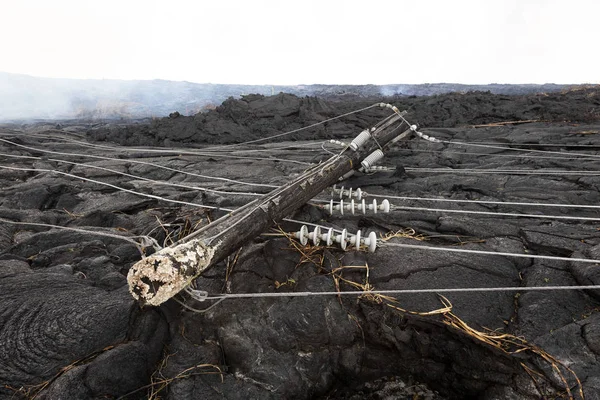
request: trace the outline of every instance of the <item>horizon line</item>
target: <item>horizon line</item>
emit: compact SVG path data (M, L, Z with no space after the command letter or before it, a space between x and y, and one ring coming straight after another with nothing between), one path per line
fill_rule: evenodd
M62 77L42 76L16 72L0 71L0 74L15 75L37 79L62 80L85 81L107 81L130 82L151 82L158 81L184 83L188 83L202 85L244 86L288 87L309 86L376 86L374 87L399 85L408 86L437 85L441 85L445 84L450 85L473 86L512 85L544 86L545 85L570 86L598 86L600 83L558 83L554 82L536 83L525 83L521 82L513 83L496 82L482 83L462 83L446 81L415 83L384 83L380 84L374 83L308 83L286 84L262 83L226 83L202 82L187 80L177 80L161 78L143 79L105 78L82 78Z

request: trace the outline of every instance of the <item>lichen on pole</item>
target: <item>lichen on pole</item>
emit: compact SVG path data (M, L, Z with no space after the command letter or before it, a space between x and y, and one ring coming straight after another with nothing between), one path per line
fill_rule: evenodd
M127 277L130 292L134 298L141 303L156 306L165 302L187 286L209 266L214 254L214 248L205 245L200 238L172 247L167 247L141 260L132 266Z

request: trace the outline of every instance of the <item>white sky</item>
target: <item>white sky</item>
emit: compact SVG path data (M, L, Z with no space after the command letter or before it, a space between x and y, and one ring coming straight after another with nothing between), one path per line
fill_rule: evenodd
M107 0L0 0L0 71L50 77L183 80L195 82L254 84L365 84L450 82L480 84L493 83L600 83L600 0L472 0L343 0L262 1L226 0L195 1Z

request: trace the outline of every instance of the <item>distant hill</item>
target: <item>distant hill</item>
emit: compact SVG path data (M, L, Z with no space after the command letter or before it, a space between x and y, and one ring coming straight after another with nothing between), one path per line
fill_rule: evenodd
M495 94L517 95L544 92L555 92L571 88L577 85L558 85L554 84L534 85L507 85L501 84L479 85L468 85L444 83L411 85L405 84L381 85L308 85L286 86L207 84L159 80L143 81L108 80L86 80L43 78L24 75L0 72L0 121L12 121L36 119L127 119L165 116L172 112L177 111L184 115L192 115L220 104L229 97L239 98L241 95L255 93L265 95L277 94L281 92L289 93L299 96L317 96L333 100L351 97L375 98L383 96L415 96L434 95L452 92L489 91Z

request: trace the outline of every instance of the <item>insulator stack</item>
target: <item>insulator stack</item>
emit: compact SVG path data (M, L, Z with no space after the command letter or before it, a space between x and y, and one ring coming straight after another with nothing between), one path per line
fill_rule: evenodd
M379 107L384 108L388 108L392 110L396 113L402 116L406 115L408 112L409 111L405 110L401 112L399 110L397 107L391 104L381 102L383 103L379 103Z
M354 188L345 189L344 185L339 189L338 189L335 184L332 189L332 195L339 195L339 198L342 199L346 197L349 199L355 198L357 200L361 200L362 198L367 196L367 193L362 191L359 187L355 190L352 189Z
M363 172L368 173L380 172L384 171L389 172L395 171L396 169L395 167L379 166L373 166L367 169L363 169Z
M320 207L327 209L332 216L337 211L343 216L345 212L354 215L357 211L367 215L367 210L371 211L376 214L379 210L384 213L390 213L391 205L387 199L384 199L378 206L377 199L373 199L372 203L367 204L364 198L359 202L352 199L349 201L340 200L340 203L334 203L333 198L328 204Z
M360 250L362 246L366 246L371 253L375 252L377 245L377 236L375 232L371 232L368 236L363 237L360 230L354 235L350 234L345 229L338 233L334 233L333 228L326 228L317 225L311 233L305 224L300 229L300 230L289 235L299 240L299 241L303 246L307 245L310 239L314 245L319 245L322 241L328 246L335 244L339 245L342 250L346 250L350 248ZM322 229L327 231L326 233L322 233Z
M299 240L302 245L307 245L308 241L308 229L306 225L302 225L300 231L294 233L293 236L297 239Z
M374 253L376 249L377 245L377 236L375 232L371 232L366 238L361 239L361 241L364 245L368 247L369 252Z
M339 145L337 146L343 147L347 147L349 146L345 143L338 140L332 139L329 142L332 144Z
M410 128L416 135L425 140L435 143L439 143L442 142L438 139L427 135L422 133L422 132L417 131L417 125L412 125Z
M315 246L319 245L321 241L324 241L327 246L332 246L334 239L333 232L333 228L324 228L322 229L326 229L326 233L322 233L321 226L315 226L314 230L307 234L307 230L303 233L307 235L307 239L310 239ZM300 232L296 232L295 235L299 233Z
M334 239L337 244L339 245L342 250L346 250L348 242L347 241L348 237L347 236L347 230L345 229L343 229L341 233L338 235L336 235Z

